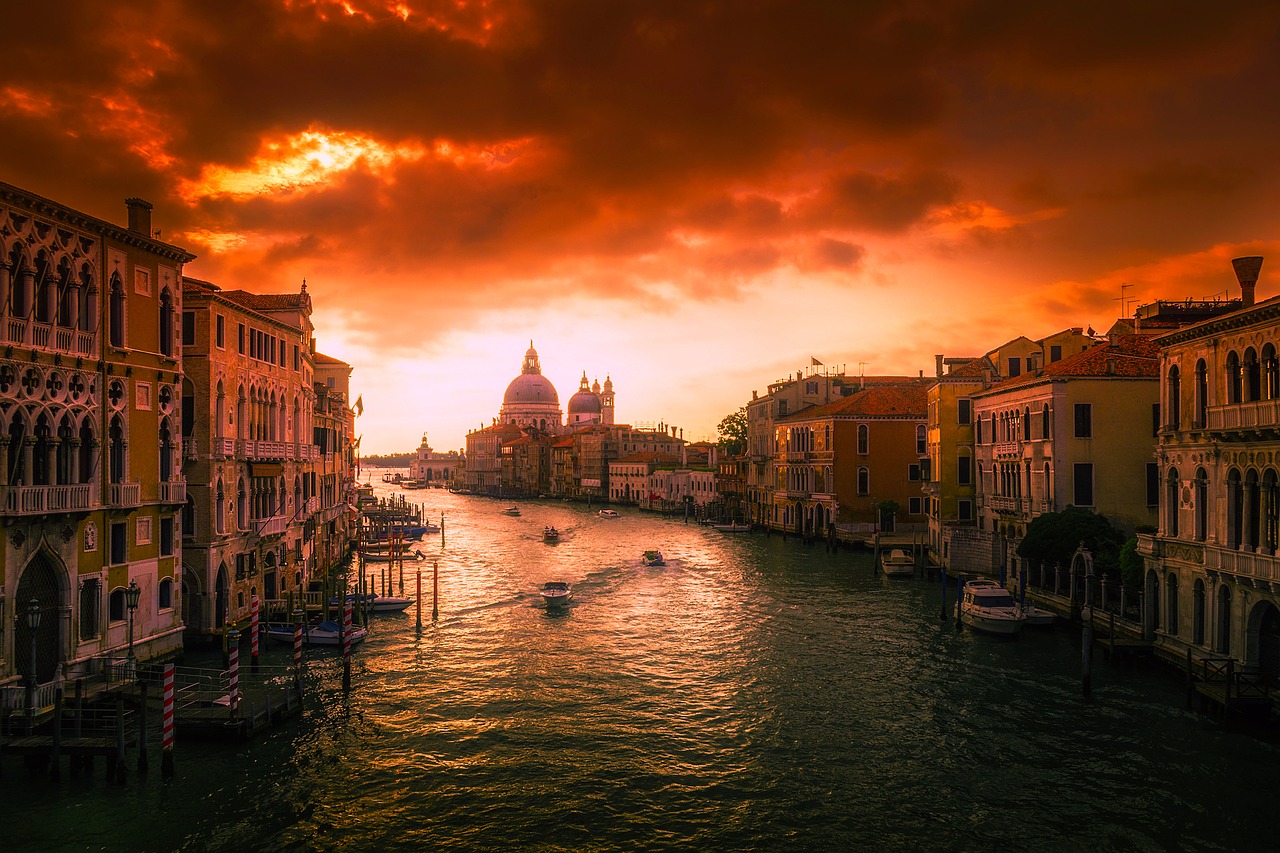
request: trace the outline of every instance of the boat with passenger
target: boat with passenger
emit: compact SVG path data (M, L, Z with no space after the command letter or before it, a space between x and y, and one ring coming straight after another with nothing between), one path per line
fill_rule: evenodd
M620 514L616 511L611 509L602 509L598 512L598 516L602 518L618 518Z
M521 511L517 506L513 505L504 510L504 513L509 516L521 516Z
M572 600L572 591L570 583L559 581L545 582L540 591L545 604L549 607L565 605Z
M718 524L711 524L712 528L721 532L730 533L741 533L750 531L750 525L741 522L731 521L733 522Z
M911 555L902 549L892 549L886 554L882 553L881 558L882 570L886 576L895 578L915 576L915 563Z
M645 566L665 566L665 560L660 550L654 549L644 551L641 558L642 562Z
M1025 616L1008 591L993 580L977 579L965 583L958 606L960 622L974 630L995 635L1012 636L1019 634L1025 622Z
M543 534L544 541L549 542L556 542L559 538L558 530L553 526L545 526Z

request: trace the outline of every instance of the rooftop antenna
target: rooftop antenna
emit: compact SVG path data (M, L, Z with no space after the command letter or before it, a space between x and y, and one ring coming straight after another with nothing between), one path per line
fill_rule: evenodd
M1135 301L1126 296L1125 291L1133 286L1127 283L1120 284L1120 296L1111 301L1119 301L1121 305L1120 317L1129 317L1127 305L1131 302Z

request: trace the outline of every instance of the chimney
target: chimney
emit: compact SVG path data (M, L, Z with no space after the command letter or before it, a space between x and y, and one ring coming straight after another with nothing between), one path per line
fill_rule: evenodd
M1264 260L1262 256L1247 256L1233 259L1232 264L1241 289L1242 302L1244 307L1251 307L1255 302L1255 289L1261 265Z
M940 378L943 376L944 360L943 354L935 354L935 361L936 377Z
M152 204L140 198L127 198L125 202L128 210L128 230L143 235L148 238L153 238L151 227L151 212L153 208Z

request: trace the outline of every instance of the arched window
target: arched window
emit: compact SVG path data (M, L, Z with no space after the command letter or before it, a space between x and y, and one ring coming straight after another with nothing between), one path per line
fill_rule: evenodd
M1165 425L1170 429L1177 430L1181 428L1181 406L1180 373L1178 366L1174 365L1169 368L1166 385L1167 395Z
M1165 629L1167 633L1174 636L1178 636L1178 583L1176 574L1170 573L1166 579L1166 616Z
M1239 470L1234 468L1228 473L1227 482L1227 548L1238 549L1242 541L1242 528L1244 515L1243 508L1243 484Z
M1252 347L1248 347L1244 354L1242 365L1244 376L1244 400L1251 402L1259 400L1261 396L1261 370L1256 351Z
M173 453L174 445L168 417L161 421L159 433L159 482L168 482L172 480L174 471L173 460Z
M1195 486L1195 538L1199 541L1207 541L1208 513L1208 480L1207 473L1203 468L1199 468L1196 473Z
M869 468L863 466L858 468L857 475L857 491L860 496L865 496L870 494L870 481Z
M916 450L918 455L924 455L928 452L926 426L918 423L916 431Z
M1265 554L1273 555L1277 552L1278 527L1280 527L1280 490L1277 483L1277 474L1275 469L1269 468L1263 473L1260 498L1261 525L1261 543Z
M109 297L110 301L108 322L109 330L109 344L120 349L125 347L126 300L125 287L118 274L113 274L110 281Z
M249 509L248 498L249 498L243 478L238 481L236 505L238 530L244 530L248 528Z
M216 485L215 508L215 522L216 532L221 533L225 533L226 496L221 478L219 478Z
M171 609L173 606L173 579L165 577L161 579L158 585L158 591L157 602L159 610Z
M1192 615L1193 643L1203 645L1205 641L1205 587L1203 579L1196 579L1193 589Z
M869 452L869 427L865 424L859 424L857 427L857 453L861 455L867 455Z
M108 434L109 450L109 474L110 482L117 484L125 482L127 470L126 459L126 437L122 418L118 415L114 415L111 420Z
M1194 425L1201 428L1207 425L1208 392L1207 367L1205 360L1201 359L1196 363L1195 376L1195 397L1194 404L1195 408Z
M1239 355L1233 351L1228 354L1226 361L1227 404L1239 404L1241 400L1242 379Z
M1032 434L1032 421L1030 407L1025 407L1022 418L1023 440L1027 441L1031 440Z
M1050 439L1050 412L1049 405L1045 403L1042 409L1042 422L1041 439Z
M1051 469L1051 464L1047 461L1043 463L1044 492L1043 500L1049 503L1048 511L1053 511L1053 504L1054 496Z
M120 622L126 620L126 613L125 590L123 587L117 587L110 592L109 599L109 621L114 622Z
M181 520L181 532L184 537L189 536L194 536L196 528L196 507L193 495L188 495L187 499L184 505Z
M1180 482L1177 468L1170 468L1167 475L1165 494L1165 534L1170 537L1177 537L1179 533L1179 500Z
M1269 400L1280 398L1280 363L1277 359L1276 347L1271 343L1267 343L1263 347L1261 353L1263 377L1263 398Z
M1218 588L1216 622L1215 652L1230 655L1231 625L1231 602L1232 598L1230 586L1224 583Z
M1243 535L1244 543L1252 550L1256 551L1260 543L1261 512L1260 499L1261 493L1260 482L1257 470L1251 468L1246 474L1245 478L1244 501L1244 509L1245 513Z
M167 286L161 292L159 302L159 351L162 355L172 357L174 349L174 311L173 298Z

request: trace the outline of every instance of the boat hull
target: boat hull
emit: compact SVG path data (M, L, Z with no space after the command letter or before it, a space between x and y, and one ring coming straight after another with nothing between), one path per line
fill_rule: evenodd
M1002 636L1015 636L1019 634L1023 626L1023 620L1019 618L984 614L962 609L960 618L962 623L972 630L988 634Z

